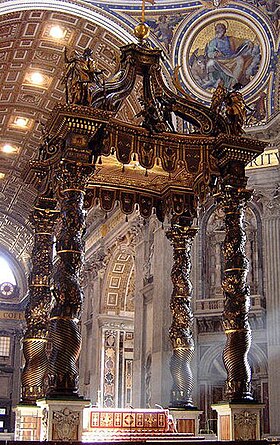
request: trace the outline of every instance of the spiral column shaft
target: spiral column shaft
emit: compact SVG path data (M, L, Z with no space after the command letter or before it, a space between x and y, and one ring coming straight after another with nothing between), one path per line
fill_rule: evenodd
M251 387L251 371L248 359L248 354L251 343L251 332L248 317L250 302L250 292L249 287L246 282L248 271L248 261L245 254L245 250L246 236L244 228L244 216L246 204L251 195L251 191L244 189L238 189L228 185L224 187L220 197L221 202L225 215L225 237L223 246L224 260L224 276L222 285L224 293L225 300L223 316L223 324L226 336L226 344L223 353L223 359L227 374L227 378L225 391L227 398L231 401L244 401L252 400Z
M35 231L35 239L32 254L32 269L29 278L29 301L25 313L27 328L25 332L23 343L23 352L25 360L25 365L21 376L22 384L22 403L29 404L35 404L36 400L45 396L45 380L48 362L46 351L46 347L48 335L48 327L51 301L50 282L50 275L52 268L53 246L53 229L58 213L55 209L57 200L41 196L37 200L31 218Z
M171 241L173 248L173 256L174 262L171 273L173 288L170 304L171 311L173 316L172 324L169 331L169 334L172 345L173 351L170 364L170 368L173 380L173 385L170 405L173 407L193 407L192 395L193 385L193 377L191 367L191 363L194 353L194 344L192 331L193 323L193 315L191 307L192 289L192 284L190 280L191 262L191 249L193 240L198 230L183 224L179 219L177 223L173 223L171 227L167 232L167 237Z
M84 247L83 234L85 226L85 220L83 208L86 179L88 172L88 168L79 163L63 160L56 174L60 200L61 224L56 245L58 260L53 277L53 292L55 303L51 313L50 324L50 331L51 351L49 361L48 380L49 386L47 396L67 396L76 395L78 391L78 375L77 362L79 357L81 345L81 337L79 326L80 313L83 295L80 283L80 275L84 254Z

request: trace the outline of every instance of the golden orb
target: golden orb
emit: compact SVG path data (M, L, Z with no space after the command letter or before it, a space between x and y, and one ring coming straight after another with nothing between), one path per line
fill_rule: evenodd
M134 31L134 35L140 40L142 40L147 39L150 33L150 27L145 23L142 22L135 26Z

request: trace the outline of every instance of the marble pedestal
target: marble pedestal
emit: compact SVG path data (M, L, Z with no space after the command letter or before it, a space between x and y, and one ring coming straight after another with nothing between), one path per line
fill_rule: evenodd
M15 441L40 441L41 421L41 410L39 407L32 405L19 405L14 409L15 415Z
M218 430L218 440L260 440L260 429L261 411L265 405L256 403L232 403L226 402L217 404L211 406L213 410L217 411L218 415L218 424L217 422Z
M173 418L175 423L177 432L184 433L189 433L195 436L199 435L199 417L202 412L196 409L188 409L184 410L182 409L170 408L169 411Z
M41 408L42 414L40 441L82 441L83 423L83 411L85 407L90 401L66 399L64 400L52 399L37 400L37 405Z

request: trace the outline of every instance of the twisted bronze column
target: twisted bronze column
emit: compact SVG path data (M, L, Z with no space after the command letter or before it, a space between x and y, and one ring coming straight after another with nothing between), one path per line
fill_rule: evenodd
M249 190L236 188L229 185L226 185L220 195L220 202L223 208L225 215L225 238L223 247L224 259L224 275L222 284L224 293L225 301L223 316L223 324L227 338L225 347L223 353L223 358L227 373L226 390L227 398L231 401L248 401L252 400L251 387L251 371L247 356L251 343L251 331L248 318L248 314L250 303L250 292L249 287L246 282L248 271L248 261L245 254L245 250L246 236L244 228L244 216L246 204L251 195Z
M56 200L51 198L40 196L36 203L31 218L35 231L35 239L32 254L32 269L29 278L29 301L25 313L27 328L25 332L23 343L23 352L25 359L25 365L22 374L22 403L29 404L35 404L37 399L44 397L45 393L45 380L48 361L46 351L46 346L48 334L48 327L51 299L50 285L49 281L52 268L53 246L53 231L54 225L58 212L55 208L56 206Z
M49 360L49 369L48 373L49 381L48 396L67 396L76 395L78 390L78 376L77 363L81 346L81 336L79 328L80 311L82 302L82 290L80 284L80 273L83 261L84 251L83 233L85 226L85 220L83 206L86 181L90 167L77 162L64 159L56 172L60 203L61 219L61 225L56 244L58 259L53 279L53 294L55 298L55 303L51 313L50 324L50 330L51 352Z
M171 277L173 285L173 290L170 303L173 319L169 334L173 349L173 354L171 358L170 368L173 380L173 386L171 396L171 406L184 408L193 407L192 397L193 381L193 377L190 365L194 354L194 344L192 332L193 322L193 315L191 307L192 289L192 285L190 280L191 262L191 249L193 240L197 232L197 228L190 227L191 221L183 217L179 217L172 221L171 227L167 232L167 237L172 242L174 263L172 268Z

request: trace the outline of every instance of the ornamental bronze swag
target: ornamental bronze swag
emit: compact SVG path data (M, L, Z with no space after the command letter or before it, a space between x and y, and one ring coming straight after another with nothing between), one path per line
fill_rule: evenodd
M172 274L173 291L170 304L173 318L170 333L172 352L170 369L173 381L170 407L193 408L192 396L193 378L191 370L191 361L194 354L193 317L191 306L192 286L190 279L192 242L198 229L191 225L196 215L198 202L203 203L210 194L224 210L226 232L223 250L225 261L223 285L225 300L223 322L227 340L223 355L227 373L226 394L230 401L248 401L253 399L251 389L251 372L247 357L252 337L248 320L249 300L249 289L246 283L248 264L244 251L245 233L243 226L244 209L251 193L246 188L245 166L264 150L264 143L244 136L242 130L244 118L244 100L239 92L226 90L222 84L216 88L210 108L187 96L169 88L163 80L160 61L161 50L150 47L146 40L149 32L148 26L141 22L134 30L139 44L129 44L120 49L120 66L117 73L106 80L103 71L98 68L89 47L82 54L65 52L65 73L63 79L66 92L66 103L57 104L45 128L38 159L31 162L25 179L37 187L39 195L33 211L35 237L29 286L29 303L26 311L27 327L24 340L25 367L22 376L22 403L33 404L41 397L56 398L78 397L78 371L77 366L81 345L79 324L83 293L80 282L84 253L85 210L97 204L106 212L112 211L117 203L126 215L131 214L137 206L142 217L148 219L154 209L159 221L163 222L166 216L171 216L171 225L166 234L173 247L174 259ZM142 78L142 91L138 99L142 108L136 117L142 121L139 126L118 119L118 112L125 99L134 91L135 81ZM174 115L193 131L178 132L174 129ZM54 232L56 236L57 257L53 267L50 258ZM55 303L51 307L51 294Z

